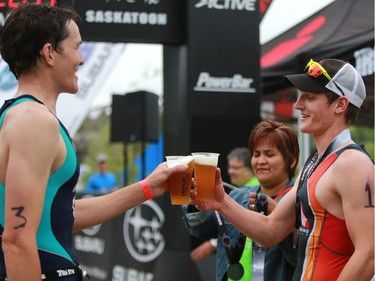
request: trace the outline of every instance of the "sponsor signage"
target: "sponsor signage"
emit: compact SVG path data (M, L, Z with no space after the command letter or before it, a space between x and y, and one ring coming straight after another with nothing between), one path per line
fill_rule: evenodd
M189 86L190 114L194 116L250 116L259 117L260 93L260 67L259 60L260 54L258 0L188 0L188 46L189 76L188 80Z
M7 13L10 9L26 3L47 4L51 6L74 6L81 19L76 23L79 25L81 34L84 41L150 43L170 43L174 44L181 43L185 40L185 36L186 0L106 0L84 1L62 0L0 0L0 29L4 24Z
M184 39L184 22L186 9L184 0L97 0L93 1L76 1L75 5L82 21L78 23L82 36L85 41L131 42L138 43L181 43Z
M165 215L160 204L163 202L159 199L147 201L106 223L79 232L74 235L74 246L76 250L83 268L88 274L93 281L100 280L111 280L115 281L132 280L137 280L152 281L154 278L154 269L156 261L163 251L166 243L165 238ZM93 195L85 195L81 194L82 198Z
M76 134L90 109L90 105L94 100L96 96L100 94L100 90L111 70L118 60L119 57L126 48L126 44L122 43L86 42L80 45L80 50L85 62L79 69L77 73L79 90L77 94L64 94L59 96L57 107L58 116L72 136Z

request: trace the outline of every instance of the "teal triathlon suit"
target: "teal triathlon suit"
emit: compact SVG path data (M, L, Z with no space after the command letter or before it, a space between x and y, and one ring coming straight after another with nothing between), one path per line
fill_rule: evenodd
M60 133L65 143L67 154L64 162L58 170L50 176L48 181L41 220L37 233L37 243L41 266L43 280L52 280L73 281L82 280L82 275L80 271L78 258L73 247L72 238L72 228L74 221L74 210L75 188L79 175L79 163L70 136L60 121ZM6 101L0 110L0 129L1 129L5 115L10 108L22 102L29 101L41 102L29 95L24 95L17 98ZM4 229L4 224L5 188L4 183L0 182L0 234L2 234ZM4 280L6 274L5 269L4 256L1 248L0 251L0 280Z

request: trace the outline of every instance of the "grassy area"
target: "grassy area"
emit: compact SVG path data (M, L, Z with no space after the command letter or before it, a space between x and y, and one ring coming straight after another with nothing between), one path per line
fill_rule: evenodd
M350 130L351 130L351 134L354 141L359 144L364 144L367 151L372 157L373 158L375 158L374 149L374 128L372 127L368 127L353 125Z

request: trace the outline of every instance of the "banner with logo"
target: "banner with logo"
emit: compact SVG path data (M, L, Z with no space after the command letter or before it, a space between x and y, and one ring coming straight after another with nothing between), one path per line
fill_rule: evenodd
M188 42L189 82L190 111L192 116L250 116L259 117L260 92L260 66L259 23L258 0L223 1L215 0L188 0Z
M86 62L79 69L77 73L78 79L79 92L76 94L64 94L60 95L57 105L57 112L58 116L66 127L71 135L74 136L80 127L89 111L91 103L92 103L96 96L100 94L101 89L109 74L117 62L119 57L126 47L126 43L100 43L86 42L81 45L80 51Z
M152 200L147 201L110 221L79 232L74 235L74 245L82 266L88 273L91 280L109 280L116 281L137 280L150 281L154 280L154 275L158 273L155 267L161 254L170 247L168 244L178 243L182 247L189 247L179 235L181 231L179 224L169 225L166 219L167 214L163 206L170 205L169 198L169 194ZM189 264L182 264L171 263L167 266L174 267L181 267L189 269ZM168 228L177 228L174 232L174 237L168 235ZM174 212L182 210L180 206L174 206ZM82 198L94 195L82 194L78 196ZM187 280L182 276L179 280ZM179 219L181 225L182 223L181 215ZM198 278L193 280L201 281Z
M78 130L87 114L91 103L98 94L100 94L100 90L108 74L115 64L118 58L125 48L126 43L91 43L85 42L80 46L80 50L85 62L79 69L77 73L78 78L79 92L76 94L60 94L57 104L57 115L62 122L66 127L71 135L74 136ZM6 62L0 58L0 106L5 100L13 97L17 91L18 83L15 77L10 71Z
M82 20L78 24L80 28L83 39L87 41L127 42L142 43L180 43L184 40L185 34L185 0L97 0L93 1L76 1L75 6Z

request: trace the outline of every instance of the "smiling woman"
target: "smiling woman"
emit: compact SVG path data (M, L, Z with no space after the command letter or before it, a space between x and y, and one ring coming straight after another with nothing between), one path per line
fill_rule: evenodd
M228 154L229 173L233 184L242 187L233 189L229 193L229 197L246 209L268 215L272 212L278 202L282 202L284 195L290 191L294 183L294 174L298 159L299 149L296 132L289 127L272 120L259 122L252 131L249 138L249 150L240 149L241 153L236 152ZM216 212L197 212L187 205L183 205L184 221L187 228L192 235L205 239L218 238L217 247L216 280L237 280L244 281L253 280L278 281L291 280L296 263L296 250L293 246L293 236L292 232L277 246L266 249L254 241L247 238L227 220L225 220L225 227L220 226L222 221L221 216ZM246 165L250 165L250 154L252 168L259 182L255 184L249 184L235 176L236 172L243 171Z

